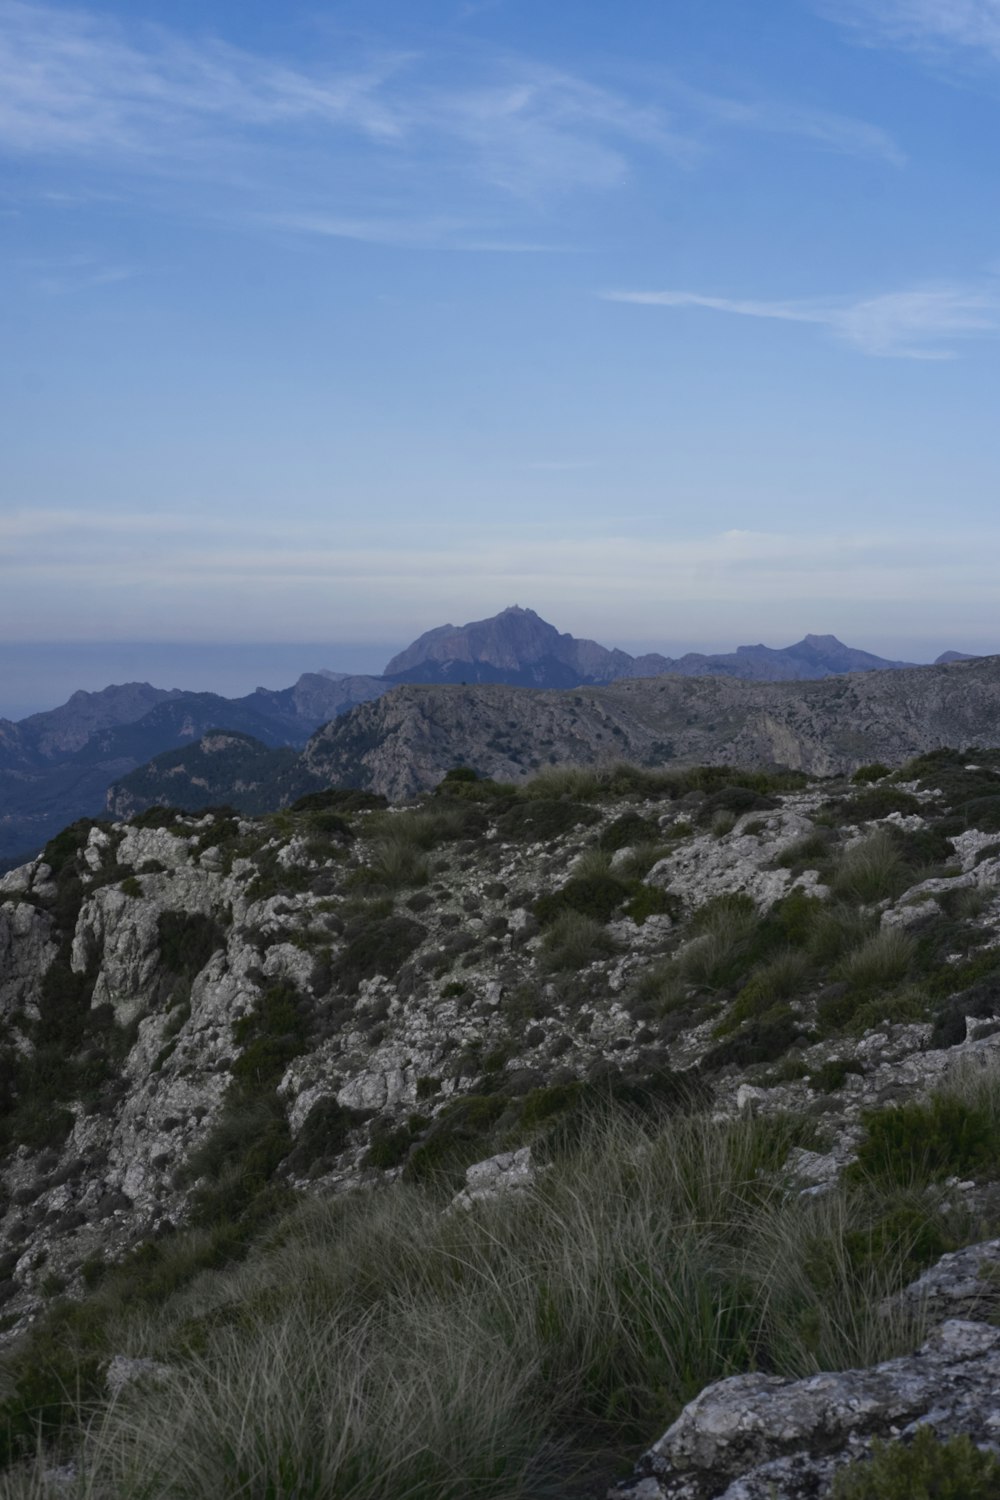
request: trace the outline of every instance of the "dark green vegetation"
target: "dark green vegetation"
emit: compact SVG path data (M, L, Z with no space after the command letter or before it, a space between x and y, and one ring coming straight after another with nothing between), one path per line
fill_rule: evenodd
M994 1453L980 1450L965 1435L942 1441L928 1424L919 1428L911 1442L877 1443L871 1457L858 1460L835 1478L832 1500L1000 1500L1000 1461Z

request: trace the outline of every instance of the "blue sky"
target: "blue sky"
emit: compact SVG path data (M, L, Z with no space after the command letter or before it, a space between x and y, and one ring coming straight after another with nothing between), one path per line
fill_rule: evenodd
M573 0L381 0L320 4L260 0L136 0L85 7L0 0L0 188L4 441L0 450L0 636L8 642L324 642L378 653L437 623L481 617L516 601L608 644L716 648L828 630L867 648L924 659L944 647L997 650L1000 308L1000 0Z

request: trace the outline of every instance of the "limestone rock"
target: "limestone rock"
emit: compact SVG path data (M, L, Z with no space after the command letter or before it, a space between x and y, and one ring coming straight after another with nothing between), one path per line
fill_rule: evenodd
M786 1500L801 1500L821 1494L833 1470L856 1456L872 1438L906 1434L928 1421L944 1436L967 1432L976 1442L998 1443L1000 1432L1000 1330L981 1322L951 1319L935 1330L917 1354L861 1370L826 1372L797 1381L761 1374L736 1376L713 1384L693 1400L640 1462L635 1480L610 1491L615 1500L628 1500L637 1494L644 1500L766 1500L774 1492Z
M536 1181L537 1172L533 1164L530 1147L525 1147L513 1152L502 1153L474 1164L465 1170L466 1185L452 1200L451 1208L469 1209L478 1202L494 1199L507 1193L524 1190Z

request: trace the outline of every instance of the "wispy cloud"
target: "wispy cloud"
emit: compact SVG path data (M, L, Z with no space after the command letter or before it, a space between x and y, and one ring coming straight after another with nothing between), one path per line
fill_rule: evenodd
M654 161L689 170L707 158L713 127L797 136L822 148L898 162L901 153L884 130L848 117L784 104L718 99L681 86L608 87L565 69L480 45L448 42L449 51L332 44L330 57L295 64L206 37L193 44L168 28L30 0L0 0L0 153L29 156L57 171L61 162L72 165L72 193L140 194L176 208L179 193L201 193L197 209L259 228L266 221L298 234L410 246L444 244L458 249L521 252L561 249L547 234L553 203L572 193L613 191ZM71 184L56 179L46 185L53 203Z
M822 13L851 27L866 40L903 46L939 55L954 52L977 54L1000 62L1000 0L820 0L819 7Z
M666 86L672 102L689 118L748 132L797 138L837 153L882 161L895 166L902 166L906 160L905 154L888 131L881 127L848 115L815 107L751 97L740 98L712 93L695 87L672 75Z
M471 159L478 173L517 193L538 186L607 186L627 172L627 151L636 144L680 156L692 148L659 108L642 106L562 71L513 57L474 59L468 86L429 82L419 53L382 52L352 65L304 71L213 40L194 48L161 28L125 27L93 14L11 0L0 0L0 143L12 150L170 158L208 134L216 140L300 129L353 136L386 148L409 148L428 136Z
M780 301L719 297L687 291L610 291L601 294L606 300L668 308L700 308L733 315L819 326L866 355L924 360L953 359L958 354L952 344L964 339L1000 336L1000 294L991 287L953 286L886 293L870 297Z

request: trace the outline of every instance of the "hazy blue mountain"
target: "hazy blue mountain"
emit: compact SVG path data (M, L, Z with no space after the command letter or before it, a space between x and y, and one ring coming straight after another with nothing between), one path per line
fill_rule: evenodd
M132 682L93 692L77 692L61 707L17 721L0 720L0 860L32 852L74 818L102 812L108 787L165 753L183 752L216 729L250 737L268 752L301 748L320 727L402 684L466 684L566 690L648 677L729 678L761 683L807 681L845 673L897 670L907 665L846 646L833 635L809 635L784 649L751 644L723 654L688 653L676 659L656 653L637 656L561 632L534 611L514 605L492 617L458 626L443 625L427 632L391 660L380 677L323 671L303 674L293 686L278 690L260 688L238 699ZM945 652L941 662L964 660L963 653Z
M560 688L607 683L625 678L667 675L694 676L723 676L754 681L809 680L847 672L896 669L914 664L886 659L846 646L833 635L808 635L793 645L775 650L762 644L742 646L727 654L689 653L677 659L654 653L637 657L559 632L530 609L513 606L490 618L457 627L447 624L427 632L387 663L384 675L394 683L503 683L521 686Z

